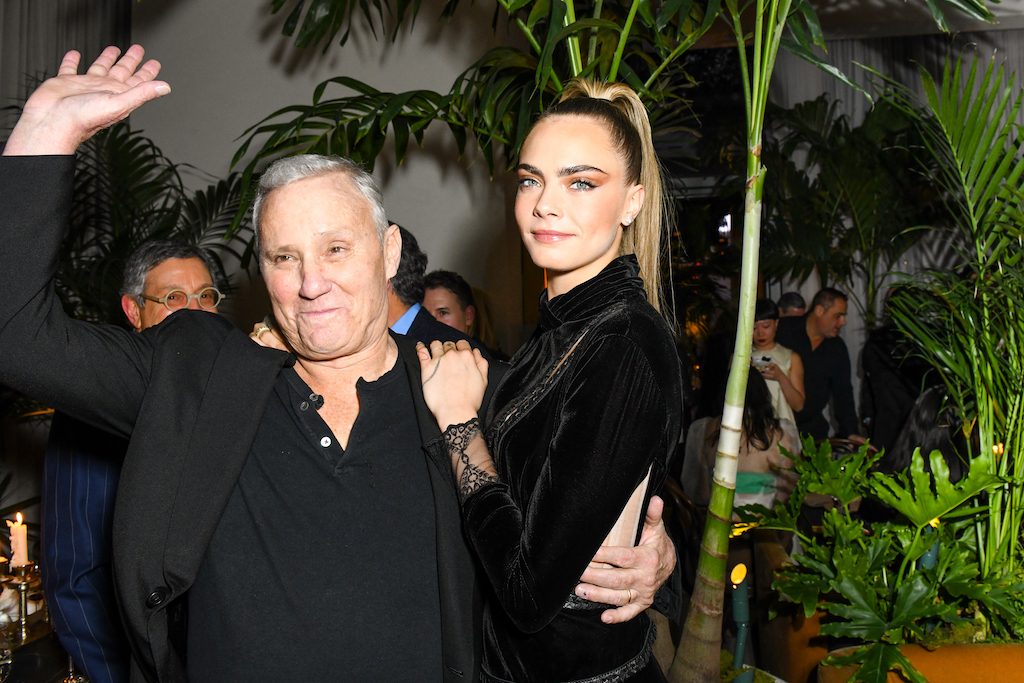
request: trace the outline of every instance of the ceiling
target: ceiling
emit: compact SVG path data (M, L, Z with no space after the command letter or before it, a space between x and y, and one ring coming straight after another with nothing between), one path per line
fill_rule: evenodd
M819 18L826 39L870 38L930 34L940 32L924 0L810 0ZM953 7L941 1L951 32L1001 30L1024 28L1024 0L1005 0L997 4L989 3L990 9L996 17L996 22L991 24L970 19L961 14ZM718 21L699 42L697 47L722 47L735 44L732 35L722 22Z

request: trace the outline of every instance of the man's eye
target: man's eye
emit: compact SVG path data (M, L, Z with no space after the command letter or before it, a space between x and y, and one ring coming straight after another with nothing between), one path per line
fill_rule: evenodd
M167 303L172 304L180 303L184 301L185 297L182 293L178 292L172 292L167 295L166 298Z

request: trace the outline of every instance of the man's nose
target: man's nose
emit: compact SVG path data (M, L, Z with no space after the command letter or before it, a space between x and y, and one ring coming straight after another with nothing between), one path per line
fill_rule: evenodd
M300 296L309 299L313 299L323 294L330 289L330 284L325 278L321 269L318 264L303 262L301 269L302 284L300 288Z

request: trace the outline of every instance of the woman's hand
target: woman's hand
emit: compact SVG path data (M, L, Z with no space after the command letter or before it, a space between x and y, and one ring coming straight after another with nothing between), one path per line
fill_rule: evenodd
M417 354L420 361L424 400L435 417L442 432L453 424L460 424L477 417L487 385L488 362L467 341L459 339L458 343L435 341L431 342L429 349L421 342L416 344Z
M249 335L251 339L261 346L283 351L291 351L278 330L272 315L268 315L260 322L253 326L253 330Z
M763 377L770 380L780 381L785 378L788 378L776 363L770 363L760 370Z

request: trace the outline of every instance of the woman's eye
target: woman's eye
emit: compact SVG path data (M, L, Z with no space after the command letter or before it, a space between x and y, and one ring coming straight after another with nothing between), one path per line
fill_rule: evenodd
M536 179L528 177L524 177L518 179L517 183L520 188L531 187L540 186Z
M595 185L589 181L584 179L577 179L570 184L569 188L576 190L586 190L591 189L595 187Z

